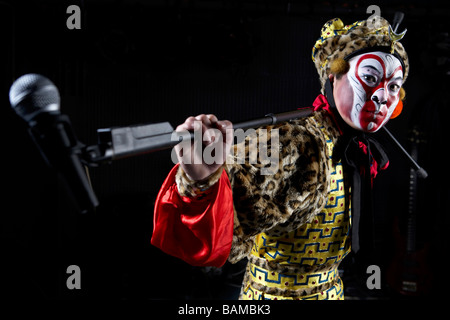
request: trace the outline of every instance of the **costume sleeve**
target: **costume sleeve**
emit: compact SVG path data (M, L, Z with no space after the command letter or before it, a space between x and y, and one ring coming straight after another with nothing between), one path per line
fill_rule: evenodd
M176 180L176 176L179 165L175 165L164 182L157 197L154 212L154 228L151 243L168 254L175 256L194 266L212 266L219 267L223 265L227 259L231 248L233 233L233 203L230 183L226 174L221 174L217 182L199 196L184 196L179 194Z
M247 136L244 145L236 145L232 158L227 161L227 168L233 190L235 217L233 245L230 254L229 261L233 263L238 261L249 254L253 244L254 237L261 232L277 237L282 236L306 223L310 222L313 218L326 204L329 180L328 155L324 136L319 126L313 118L308 118L261 128L257 130L255 134ZM252 146L258 146L258 153L257 158L252 159ZM270 163L262 158L263 153L269 155ZM243 152L236 150L241 147Z

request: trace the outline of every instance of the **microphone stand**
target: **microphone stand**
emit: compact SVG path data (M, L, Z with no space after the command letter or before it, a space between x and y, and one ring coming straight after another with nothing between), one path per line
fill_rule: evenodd
M76 138L72 130L72 142L65 152L68 152L71 156L72 161L79 159L80 163L89 167L94 167L117 160L125 158L149 153L172 148L185 139L194 140L194 132L184 133L175 132L169 122L158 123L137 125L125 127L115 127L97 130L98 144L89 146L79 142ZM304 108L293 111L275 114L270 113L263 117L249 120L233 124L233 130L242 129L242 130L264 126L306 117L310 116L313 112L312 108ZM83 183L81 189L71 190L78 201L82 213L87 212L99 205L97 198L88 178L87 173L83 171L81 166L77 166L76 176L71 176L69 180L80 179ZM389 131L386 127L382 127L384 131L400 152L416 171L419 178L426 178L428 174L416 162ZM66 115L64 119L69 121ZM42 153L45 159L45 153Z
M427 178L428 174L424 169L420 167L414 159L403 147L387 128L384 125L382 128L387 135L400 152L404 157L410 164L411 167L415 170L418 177L423 179Z
M78 141L72 128L68 117L61 114L59 109L60 97L57 88L49 79L37 74L27 74L16 80L11 87L9 92L11 106L20 117L28 123L30 135L34 140L46 162L64 177L67 183L74 182L75 186L70 186L71 193L77 201L81 212L86 212L98 206L98 201L90 183L87 173L83 169L82 164L92 167L115 160L165 149L171 148L186 139L192 140L196 138L196 132L175 132L172 126L168 122L101 129L97 130L99 142L95 145L87 146ZM312 108L304 108L293 111L275 114L270 113L263 117L233 124L233 129L249 129L288 121L309 116L313 113ZM400 151L417 171L419 177L425 178L427 174L408 153L385 127L383 129ZM327 80L326 91L331 92L329 101L333 101L331 83Z

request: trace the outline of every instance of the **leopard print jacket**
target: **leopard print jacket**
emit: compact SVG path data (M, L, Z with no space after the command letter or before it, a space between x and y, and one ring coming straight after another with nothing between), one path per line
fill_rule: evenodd
M251 156L249 139L255 138L252 134L239 144L235 145L224 166L232 187L234 206L234 228L232 248L228 260L233 264L248 256L253 245L254 236L262 232L272 236L280 236L298 228L302 225L311 221L313 217L321 211L326 204L329 185L329 175L330 169L327 161L329 157L324 134L320 128L324 127L327 134L335 144L340 134L336 127L325 111L319 111L309 117L260 128L256 130L256 137L260 140L262 130L267 130L267 153L269 157L272 144L271 135L278 131L279 143L276 149L279 153L277 170L270 174L263 174L263 169L269 165L258 156L258 161L249 161ZM180 166L176 176L176 181L180 195L185 196L196 196L195 190L204 189L215 184L219 179L223 171L219 170L204 181L196 182L190 180L183 171ZM245 154L236 151L244 144Z

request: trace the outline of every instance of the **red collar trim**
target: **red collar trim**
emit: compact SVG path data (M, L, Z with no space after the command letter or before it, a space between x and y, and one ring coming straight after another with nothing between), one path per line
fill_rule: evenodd
M319 94L313 103L314 112L315 111L317 111L326 110L327 114L332 120L335 124L341 135L343 134L343 131L340 125L335 113L330 106L328 102L326 97L322 94Z

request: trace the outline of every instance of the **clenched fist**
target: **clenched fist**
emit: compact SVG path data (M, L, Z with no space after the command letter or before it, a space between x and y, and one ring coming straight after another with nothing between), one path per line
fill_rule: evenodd
M176 129L176 133L185 133L194 131L194 140L184 140L174 147L177 159L183 169L190 179L197 181L203 180L212 174L221 167L230 151L233 141L233 126L231 122L227 120L219 121L215 115L211 114L202 114L195 117L188 117L183 124L179 125Z

